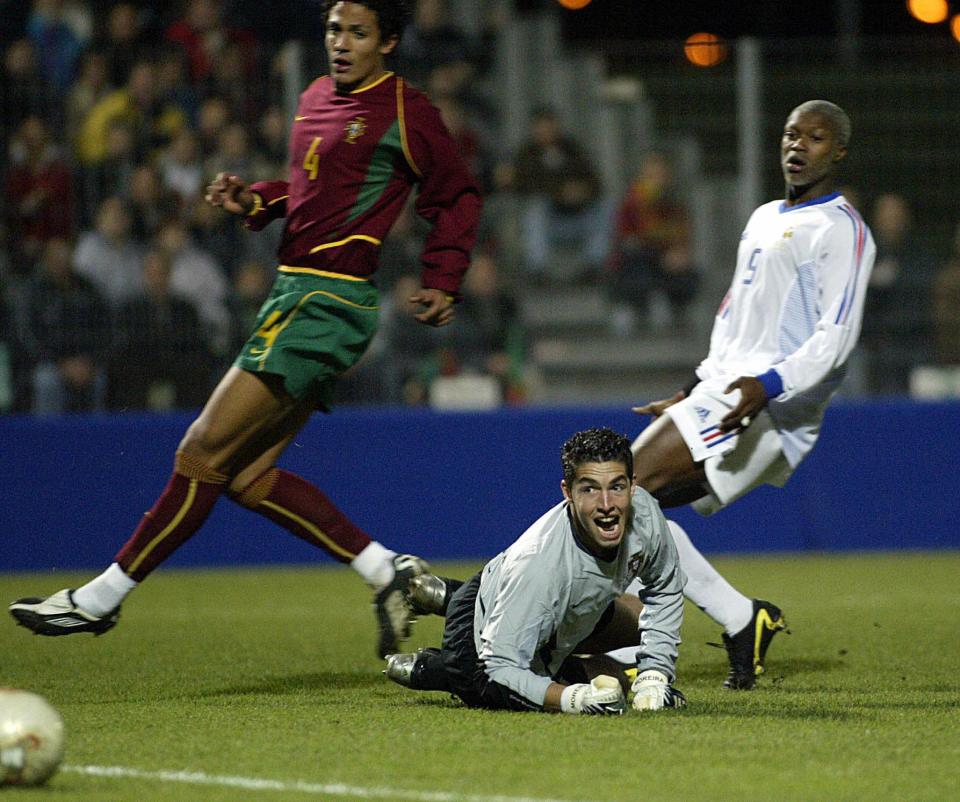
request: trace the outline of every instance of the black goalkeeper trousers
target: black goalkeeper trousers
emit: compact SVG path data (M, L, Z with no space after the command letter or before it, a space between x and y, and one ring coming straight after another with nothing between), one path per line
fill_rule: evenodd
M492 681L485 672L483 664L478 657L474 640L474 614L481 576L479 572L453 592L448 604L441 649L424 649L419 655L411 677L411 687L416 689L446 691L459 697L467 706L491 709L538 710L542 708L504 686Z

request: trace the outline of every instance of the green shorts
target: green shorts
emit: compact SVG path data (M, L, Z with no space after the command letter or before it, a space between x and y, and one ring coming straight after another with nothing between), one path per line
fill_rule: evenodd
M377 288L369 281L304 274L289 274L280 272L268 298L259 311L255 331L246 342L234 363L236 367L255 374L273 374L281 377L285 391L297 399L312 398L318 409L329 410L336 379L358 361L369 345L377 329L379 296Z

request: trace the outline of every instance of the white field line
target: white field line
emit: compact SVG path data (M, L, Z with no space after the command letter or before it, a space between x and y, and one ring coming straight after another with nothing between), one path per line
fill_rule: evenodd
M236 776L212 775L201 772L176 771L170 770L148 771L123 766L63 765L60 771L91 776L113 778L123 778L195 785L229 787L249 790L286 792L371 799L401 799L416 802L571 802L571 800L561 800L536 797L468 794L434 791L414 791L381 787L362 787L336 783L313 783L301 781L286 781Z

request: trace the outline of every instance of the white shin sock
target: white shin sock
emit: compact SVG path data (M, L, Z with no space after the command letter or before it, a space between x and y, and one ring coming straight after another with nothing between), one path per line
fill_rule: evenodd
M668 526L678 549L680 564L688 579L684 592L687 597L710 617L724 628L728 635L734 635L748 625L753 615L752 600L748 598L732 587L695 547L686 532L676 522L669 520Z
M74 603L83 610L95 616L102 617L119 606L129 592L135 588L138 583L125 574L117 563L112 563L108 568L98 576L73 592Z
M395 573L393 562L396 553L386 548L376 541L372 541L349 563L372 588L379 589L385 586L393 580Z

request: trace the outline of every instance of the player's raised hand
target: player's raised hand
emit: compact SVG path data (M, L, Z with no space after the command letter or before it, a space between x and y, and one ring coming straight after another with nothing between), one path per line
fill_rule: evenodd
M449 324L454 318L453 298L442 290L427 288L423 288L409 297L409 302L422 310L413 314L416 320L426 325L441 327Z
M568 686L563 689L560 702L561 712L573 714L609 715L621 715L624 711L626 702L622 687L617 679L608 675L598 675L589 684L581 683Z
M225 211L237 215L246 215L252 210L254 203L253 193L249 191L245 182L237 176L224 172L219 172L207 187L205 197L206 202L215 207L222 207Z
M742 376L730 383L723 393L729 393L740 390L740 400L721 420L718 427L721 431L731 431L737 429L746 429L755 417L766 405L768 400L765 388L758 378L751 376Z
M672 398L651 402L645 405L632 407L632 411L638 414L650 415L657 419L666 409L684 399L685 395L683 391L678 391Z

